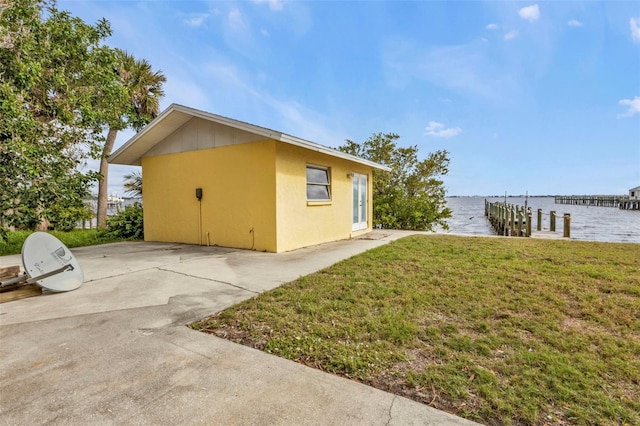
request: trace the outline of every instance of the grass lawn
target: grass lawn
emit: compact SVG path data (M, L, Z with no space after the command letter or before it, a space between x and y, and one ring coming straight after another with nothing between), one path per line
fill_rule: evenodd
M53 231L49 232L61 241L69 248L94 245L120 241L123 241L123 239L102 234L98 229L77 229L70 232ZM5 241L0 240L0 256L15 254L21 253L22 246L25 240L32 232L30 231L17 231L13 232L8 232L8 239Z
M195 328L314 367L347 377L486 424L640 424L640 245L513 238L482 238L436 235L408 237L378 248L250 299L218 314L191 325Z

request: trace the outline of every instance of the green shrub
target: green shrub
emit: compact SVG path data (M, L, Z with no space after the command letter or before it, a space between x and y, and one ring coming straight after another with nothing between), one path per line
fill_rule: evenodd
M69 248L88 246L122 241L123 239L107 233L103 230L95 229L75 229L69 232L59 231L49 231L49 233L56 237ZM20 254L25 240L33 231L7 231L5 240L0 240L0 256L16 254Z
M127 207L116 215L109 218L108 217L106 233L114 237L135 240L144 238L143 219L143 209L141 203L135 203L136 204Z
M24 242L28 235L32 233L32 231L5 231L5 238L0 240L0 256L2 256L21 253L22 246Z
M53 207L50 212L50 224L49 229L59 231L70 232L77 228L79 222L86 220L91 220L91 211L88 206L83 204L76 206L71 206L67 207L58 205Z

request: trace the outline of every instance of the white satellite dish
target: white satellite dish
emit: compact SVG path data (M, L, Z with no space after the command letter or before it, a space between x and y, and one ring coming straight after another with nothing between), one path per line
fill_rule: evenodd
M24 283L29 284L37 283L41 287L54 292L62 292L74 290L83 283L84 277L82 269L70 250L61 242L50 234L43 232L35 232L28 236L22 248L22 260L25 270L25 274L0 283L2 287Z

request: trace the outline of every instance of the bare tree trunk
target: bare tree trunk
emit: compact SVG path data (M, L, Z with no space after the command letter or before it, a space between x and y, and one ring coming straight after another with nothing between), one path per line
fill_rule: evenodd
M48 230L50 223L46 218L41 218L39 223L35 226L35 231L44 232L48 231Z
M39 218L39 222L35 225L34 231L41 232L47 232L50 224L49 220L43 217L43 209L40 205L37 209L37 213Z
M118 131L114 128L110 128L104 145L100 163L100 169L99 171L103 178L99 181L98 190L97 215L97 228L106 228L108 193L108 164L107 159L113 148Z

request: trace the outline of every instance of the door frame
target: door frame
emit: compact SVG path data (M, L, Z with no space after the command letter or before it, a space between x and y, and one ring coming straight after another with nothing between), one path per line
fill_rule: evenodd
M366 230L368 227L369 205L369 176L366 174L361 174L353 172L352 177L352 232ZM354 198L357 197L357 204ZM357 215L354 210L357 208ZM361 192L364 188L364 194ZM362 202L364 202L364 210L363 207Z

